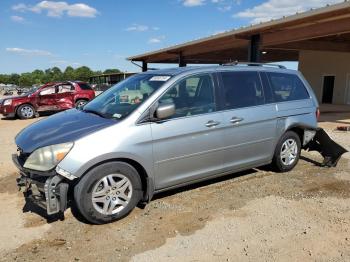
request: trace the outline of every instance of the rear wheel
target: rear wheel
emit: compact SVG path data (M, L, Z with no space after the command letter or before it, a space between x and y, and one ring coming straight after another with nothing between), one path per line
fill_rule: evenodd
M112 222L121 219L130 213L141 199L142 193L142 189L140 177L137 171L129 164L122 162L113 162L103 164L91 170L83 177L74 190L74 197L76 206L82 215L90 222L94 224L102 224Z
M17 110L17 114L20 119L30 119L34 117L36 113L35 114L35 110L33 106L26 104L19 106Z
M301 148L301 144L299 136L295 132L291 131L287 131L281 138L276 147L274 155L273 164L277 171L282 172L287 172L291 170L295 167L298 162L300 156Z

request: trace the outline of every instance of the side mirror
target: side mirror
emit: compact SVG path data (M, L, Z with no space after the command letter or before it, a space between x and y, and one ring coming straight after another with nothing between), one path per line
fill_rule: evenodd
M165 119L175 114L175 104L173 103L165 103L167 104L163 104L159 105L156 111L156 117L159 119Z

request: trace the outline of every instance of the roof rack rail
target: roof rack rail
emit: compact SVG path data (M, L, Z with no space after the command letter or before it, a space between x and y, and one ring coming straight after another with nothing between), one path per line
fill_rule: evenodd
M239 65L254 66L262 66L273 67L277 67L281 69L286 69L286 67L282 65L278 64L271 64L263 63L247 62L242 62L234 61L236 62L232 62L223 64L223 66L235 66Z

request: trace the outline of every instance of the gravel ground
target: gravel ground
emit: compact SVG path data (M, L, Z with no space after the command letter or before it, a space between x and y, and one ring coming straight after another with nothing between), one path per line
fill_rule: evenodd
M16 150L13 140L16 133L29 124L39 119L29 121L11 120L0 120L0 226L2 230L0 236L0 261L131 261L306 261L350 261L350 153L345 154L336 168L321 168L313 163L322 161L317 153L302 152L303 157L295 169L291 172L283 174L274 173L265 168L246 171L158 195L145 209L136 209L126 218L118 222L101 226L94 226L83 223L68 209L65 214L65 220L61 221L43 217L35 212L27 212L21 194L17 192L15 184L16 171L10 160L10 154ZM350 133L333 131L338 124L350 124L350 114L327 114L322 117L320 125L325 128L331 137L350 150Z

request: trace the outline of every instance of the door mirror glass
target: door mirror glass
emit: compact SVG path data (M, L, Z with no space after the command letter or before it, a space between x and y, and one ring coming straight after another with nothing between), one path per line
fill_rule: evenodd
M165 119L170 117L175 114L175 104L173 103L165 103L167 104L163 104L159 105L156 111L156 117L159 119Z

